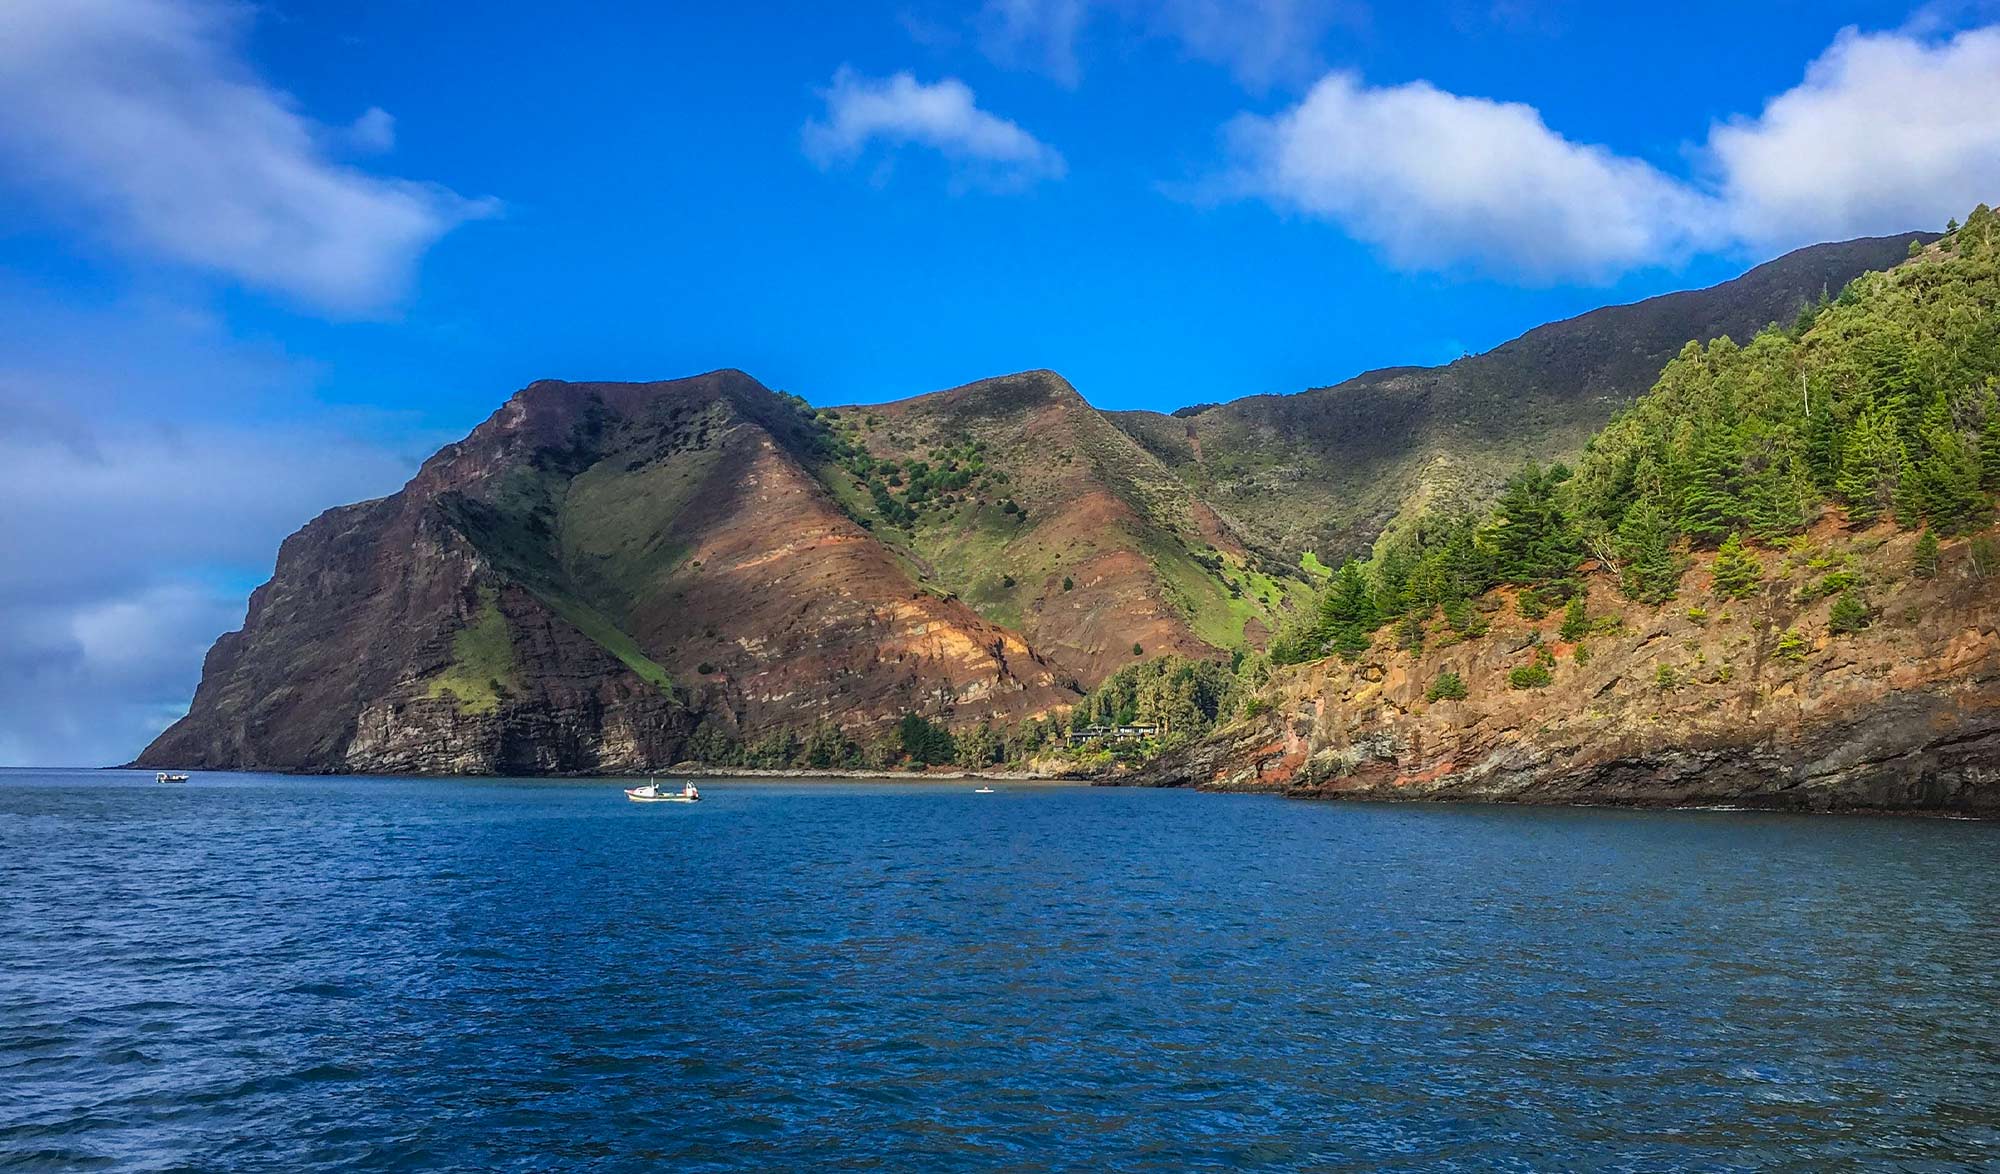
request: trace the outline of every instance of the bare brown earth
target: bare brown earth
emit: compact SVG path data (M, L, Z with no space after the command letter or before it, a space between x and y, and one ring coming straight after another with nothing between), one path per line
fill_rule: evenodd
M284 543L272 581L254 592L243 631L224 636L210 653L191 712L145 751L139 762L189 767L323 771L558 772L637 769L676 761L693 727L704 718L732 727L806 726L827 715L851 724L887 721L910 711L1012 721L1053 709L1074 697L1050 665L1013 633L921 585L834 504L791 447L800 440L791 409L738 372L659 384L532 384L461 442L441 450L398 495L327 512Z
M1764 550L1767 582L1752 599L1723 602L1711 594L1707 556L1697 558L1678 599L1663 607L1641 607L1619 597L1610 575L1588 575L1591 612L1617 630L1587 637L1587 665L1557 635L1561 612L1530 622L1513 610L1511 590L1491 595L1492 630L1482 638L1410 653L1387 646L1386 636L1353 663L1333 659L1281 673L1265 695L1268 711L1217 731L1211 740L1157 763L1138 778L1150 784L1277 792L1302 797L1651 805L1725 805L1798 810L1929 810L2000 816L2000 586L1973 570L1968 541L1947 542L1937 579L1877 576L1867 589L1877 614L1867 631L1837 636L1827 629L1832 600L1798 598L1832 566L1807 567L1849 551L1869 551L1870 565L1907 568L1916 536L1883 527L1851 534L1830 523L1815 531L1812 551L1790 556ZM1554 683L1543 689L1511 689L1508 672L1531 662L1542 644L1555 653ZM1460 673L1470 692L1464 701L1425 701L1425 692L1446 668ZM1803 635L1807 647L1797 659L1778 652L1788 629Z

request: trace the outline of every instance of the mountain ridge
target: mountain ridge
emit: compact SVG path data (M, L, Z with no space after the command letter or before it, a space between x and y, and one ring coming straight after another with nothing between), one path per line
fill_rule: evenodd
M1749 336L1771 322L1787 321L1822 294L1832 295L1863 272L1888 268L1902 260L1912 240L1934 242L1936 233L1908 233L1808 246L1762 264L1727 282L1603 308L1542 325L1487 351L1440 366L1397 366L1366 371L1342 382L1295 393L1243 396L1185 418L1144 411L1110 412L1111 418L1277 548L1314 551L1330 563L1360 552L1393 520L1429 470L1436 489L1469 503L1488 495L1526 458L1548 460L1573 449L1649 386L1661 367L1689 340Z
M733 368L650 383L535 381L517 391L463 439L440 448L395 495L327 511L285 541L272 579L254 592L243 629L217 640L189 713L140 754L139 764L320 771L577 772L639 769L746 743L832 729L836 738L878 739L909 714L962 728L1053 715L1126 666L1164 655L1214 662L1260 649L1317 585L1308 537L1370 539L1404 506L1479 490L1485 458L1415 427L1437 393L1434 383L1448 368L1391 368L1288 397L1245 397L1185 417L1099 411L1057 373L1040 368L883 403L816 409ZM1881 238L1808 249L1709 290L1669 296L1671 309L1811 302L1810 281L1882 256ZM1529 369L1588 351L1600 367L1624 371L1636 361L1605 352L1669 344L1574 327L1586 314L1521 350ZM1314 447L1366 444L1378 431L1326 436L1327 421L1384 420L1384 395L1401 401L1405 442L1383 445L1359 471L1335 471ZM1251 433L1272 433L1260 472L1287 471L1281 507L1214 474ZM1345 491L1337 525L1313 527L1314 512ZM1644 389L1592 385L1606 402ZM1553 375L1561 402L1585 381ZM1162 438L1160 421L1184 430L1180 449ZM1560 429L1527 445L1536 452L1561 443ZM1475 390L1487 400L1508 393L1504 380Z

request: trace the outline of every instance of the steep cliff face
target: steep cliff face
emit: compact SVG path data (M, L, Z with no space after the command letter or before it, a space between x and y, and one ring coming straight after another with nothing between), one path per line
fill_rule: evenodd
M1017 635L919 583L835 503L807 467L817 433L796 408L735 371L664 384L533 384L462 441L439 452L398 495L325 513L283 545L273 579L253 595L243 631L224 636L210 653L192 709L139 757L142 765L321 771L551 772L631 769L671 763L702 720L734 728L805 727L826 716L863 727L913 712L1008 720L1045 712L1073 696L1055 670Z
M1868 629L1846 634L1831 632L1823 566L1843 552L1867 550L1872 565L1907 567L1917 536L1884 527L1852 534L1827 525L1814 532L1813 545L1771 561L1763 587L1752 599L1719 600L1708 589L1709 555L1698 559L1679 601L1651 608L1622 599L1605 573L1585 576L1597 633L1572 642L1560 638L1561 611L1534 622L1516 612L1511 588L1486 597L1492 629L1482 637L1408 653L1382 640L1360 657L1301 666L1273 679L1254 717L1241 719L1202 744L1161 760L1140 778L1146 783L1325 797L1658 805L1713 804L1808 810L1910 809L2000 814L2000 590L1990 568L1976 567L1972 540L1946 543L1936 579L1877 574L1869 589L1877 604ZM1448 671L1467 686L1464 700L1426 700L1426 692ZM1509 674L1540 662L1553 678L1545 688L1514 688Z
M309 770L545 771L613 768L672 750L690 728L689 716L676 698L642 680L530 594L494 575L477 550L422 498L401 495L325 513L284 544L273 579L253 593L244 629L223 636L210 652L190 714L161 735L140 758L140 763L220 769ZM483 658L461 635L482 626L495 649Z

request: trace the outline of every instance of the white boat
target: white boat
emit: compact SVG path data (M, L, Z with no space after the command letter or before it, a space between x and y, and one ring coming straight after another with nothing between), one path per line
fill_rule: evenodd
M974 794L988 794L995 793L994 788L987 786L982 786L975 789Z
M699 792L691 782L678 791L661 791L655 782L649 780L645 786L623 789L627 799L636 802L663 802L694 803L700 800Z
M185 773L181 773L161 771L156 774L156 783L184 783L188 781L190 776Z

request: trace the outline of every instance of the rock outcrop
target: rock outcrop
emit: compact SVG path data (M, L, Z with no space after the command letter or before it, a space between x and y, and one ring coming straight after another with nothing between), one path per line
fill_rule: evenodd
M1718 601L1707 588L1707 555L1691 571L1680 598L1665 607L1641 607L1618 597L1607 574L1586 576L1597 632L1576 643L1560 639L1561 611L1532 622L1514 610L1512 590L1488 596L1492 627L1482 638L1411 653L1380 643L1355 660L1301 666L1274 678L1253 718L1240 720L1201 744L1158 761L1135 781L1328 798L1652 805L1723 805L1794 810L1909 810L2000 815L2000 581L1976 564L1971 540L1947 543L1937 578L1885 577L1869 586L1876 607L1869 628L1844 635L1829 631L1830 600L1815 589L1825 576L1809 566L1844 548L1866 547L1873 564L1906 567L1917 536L1884 527L1853 535L1827 525L1814 532L1814 546L1773 562L1761 591L1746 600ZM1465 683L1466 699L1426 701L1426 694L1447 670ZM1538 661L1551 669L1547 687L1514 688L1508 675Z

